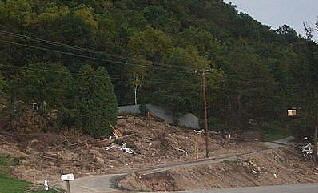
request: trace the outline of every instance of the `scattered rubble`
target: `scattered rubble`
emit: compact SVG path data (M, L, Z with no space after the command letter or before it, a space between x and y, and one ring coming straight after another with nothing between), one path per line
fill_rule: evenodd
M230 188L287 184L318 183L317 173L318 169L312 161L303 159L301 155L296 151L297 147L287 147L278 149L266 150L248 155L241 156L236 160L223 161L218 163L188 167L180 167L161 172L150 173L148 172L138 172L128 175L119 181L118 182L118 187L126 190L141 191L178 191L198 189L221 188Z
M119 173L168 164L191 161L195 159L193 142L195 137L199 138L197 146L199 160L204 158L205 152L204 140L192 130L175 127L162 122L142 117L126 116L118 120L117 128L114 132L117 137L98 139L94 139L88 136L82 134L76 130L66 130L60 134L48 133L36 133L30 134L0 132L0 154L11 155L19 160L19 165L13 169L13 175L21 179L36 183L43 184L43 179L49 180L50 186L59 181L60 175L66 173L74 173L77 177L102 174ZM231 139L223 139L221 135L211 131L210 140L210 154L214 156L257 151L266 148L259 142L241 142L233 137Z

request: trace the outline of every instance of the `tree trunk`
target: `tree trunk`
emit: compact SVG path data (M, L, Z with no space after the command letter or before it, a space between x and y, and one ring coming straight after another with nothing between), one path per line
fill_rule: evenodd
M135 86L134 89L134 97L135 105L137 105L137 92L138 86Z
M238 116L237 114L238 119L238 123L241 128L242 118L242 105L241 100L242 96L240 93L237 97L238 112Z

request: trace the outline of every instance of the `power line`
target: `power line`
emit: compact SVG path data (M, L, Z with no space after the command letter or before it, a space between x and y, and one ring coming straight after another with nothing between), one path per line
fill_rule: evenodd
M25 47L29 47L33 49L36 49L44 51L52 51L58 53L76 57L81 57L86 59L90 59L98 61L101 61L109 63L113 63L123 65L129 65L134 67L138 66L142 68L149 68L146 65L134 64L126 62L125 63L111 60L107 59L101 59L87 56L78 54L75 54L71 52L67 52L56 50L45 48L37 46L28 45L15 42L11 41L3 40L0 39L0 41L1 41L7 44L13 44L19 46ZM154 68L158 68L162 70L164 69L169 70L172 68L176 68L184 70L183 73L191 73L192 75L192 71L188 68L184 66L178 66L174 65L164 64L164 66L162 65L153 65L150 67ZM161 64L163 64L162 62Z
M18 34L2 30L0 30L0 34L8 34L14 37L16 37L25 40L29 40L39 42L44 42L50 45L58 46L63 47L67 47L67 48L79 51L87 52L96 54L100 54L109 56L113 56L119 58L123 59L121 60L125 60L127 59L121 56L117 56L106 53L105 52L97 51L89 49L76 46L74 46L58 42L54 41L51 41L43 39L36 37L32 37L20 34ZM0 26L4 26L3 27L5 26L1 25Z
M43 72L52 72L61 73L66 75L70 74L71 75L79 75L82 74L78 72L76 73L67 71L55 70L50 70L43 68L44 69L33 68L25 66L21 67L15 66L6 65L2 65L2 67L12 68L19 69L29 70L34 72L39 70ZM152 78L150 79L146 79L142 82L145 84L151 83L155 85L156 84L167 84L170 86L174 86L172 85L179 86L181 85L177 83L179 82L171 82L171 80L160 79L156 78ZM118 76L116 77L110 77L110 79L114 81L116 80L120 80L116 82L118 83L123 82L125 83L130 81L132 80L128 80L127 77L123 78L121 78ZM196 84L191 82L191 80L183 82L182 81L182 86L195 86ZM97 77L102 77L95 74L92 76Z
M20 34L17 34L10 32L2 30L0 30L0 34L8 34L16 37L21 38L24 40L31 40L39 42L45 42L52 45L58 46L62 46L67 47L74 50L86 51L92 53L98 54L115 57L116 59L121 58L119 59L126 61L124 62L120 62L107 59L108 60L102 60L110 63L115 63L120 64L131 65L135 66L146 67L145 65L135 64L127 63L128 59L118 55L114 55L99 51L92 50L84 48L79 47L77 46L73 46L66 44L58 42L45 40L37 37L34 38ZM160 67L170 67L175 68L186 69L186 67L182 66L170 65L168 64L158 63L161 64ZM33 46L33 48L36 48L37 47L44 51L46 51L43 49L51 50L51 51L63 53L62 51L54 50L46 48L39 47L37 46ZM100 59L83 55L78 55L87 59L89 59L100 60ZM67 55L73 54L73 56L76 54L69 52L65 52L68 53ZM31 45L24 45L25 46L31 47ZM20 44L16 42L15 42L12 44ZM0 26L4 27L4 26L0 24ZM19 46L23 45L24 44L22 44Z
M31 48L40 50L45 51L51 51L59 53L66 55L80 57L88 59L97 60L105 62L109 62L116 63L115 61L111 61L102 59L95 58L83 55L71 53L72 52L67 52L55 50L50 49L37 46L28 45L15 42L11 41L2 40L0 39L1 42L9 44L12 44L24 47L29 47Z

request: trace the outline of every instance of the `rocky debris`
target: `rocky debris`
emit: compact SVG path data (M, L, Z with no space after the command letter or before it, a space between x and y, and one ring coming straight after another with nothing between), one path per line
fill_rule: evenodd
M316 183L318 182L317 173L318 170L313 162L305 159L295 151L297 147L290 147L280 149L266 150L248 155L241 156L236 160L223 161L219 163L196 166L190 167L176 168L163 172L151 173L147 172L141 173L134 173L126 176L118 182L118 187L123 189L137 191L141 190L148 191L177 191L198 189L221 188L232 188L258 186L276 185L281 184L295 184Z
M21 179L37 183L43 183L44 178L52 184L59 181L61 174L70 173L74 173L77 178L83 176L126 172L135 169L139 169L153 167L159 164L161 165L194 160L194 139L196 135L192 130L175 127L162 122L141 117L125 116L118 120L118 129L115 133L118 137L96 139L83 135L77 130L67 130L59 134L49 133L34 133L30 134L18 133L0 133L0 154L10 155L19 159L19 165L13 169L13 175ZM210 138L210 147L211 155L216 156L225 154L249 152L265 149L260 142L241 142L234 140L223 139L218 133L211 133ZM199 158L204 158L204 151L205 147L203 138L199 137L198 148ZM127 145L122 146L123 143Z
M173 175L170 174L170 172L156 172L158 173L153 173L144 175L144 174L135 173L126 178L125 178L118 183L118 187L122 189L129 190L135 190L144 192L155 191L174 191L182 189L180 188L182 187L177 187L174 179Z

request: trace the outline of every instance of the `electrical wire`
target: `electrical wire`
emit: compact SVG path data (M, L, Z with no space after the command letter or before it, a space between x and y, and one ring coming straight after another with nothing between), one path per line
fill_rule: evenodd
M99 51L97 51L70 45L58 42L45 40L40 38L34 38L20 34L18 34L2 30L0 30L0 34L8 34L15 37L21 38L24 40L31 40L39 42L45 42L51 45L59 46L63 46L74 50L86 51L87 52L109 56L113 57L118 58L125 61L126 62L121 62L110 60L104 60L102 61L112 63L119 64L132 65L134 66L147 67L144 65L127 63L128 59L118 55L114 55ZM69 52L65 52L65 53L61 51L48 49L49 48L44 48L36 46L32 46L32 48L39 49L45 51L52 50L50 51L58 52L63 54L70 55L72 54L74 56L75 54ZM170 67L175 68L186 69L186 67L160 63L158 65L162 67ZM98 58L90 57L82 55L78 55L81 57L85 57L83 58L90 59L99 60ZM23 46L27 46L31 47L31 45L27 45L14 42L12 43L18 45ZM4 26L0 24L0 26Z

